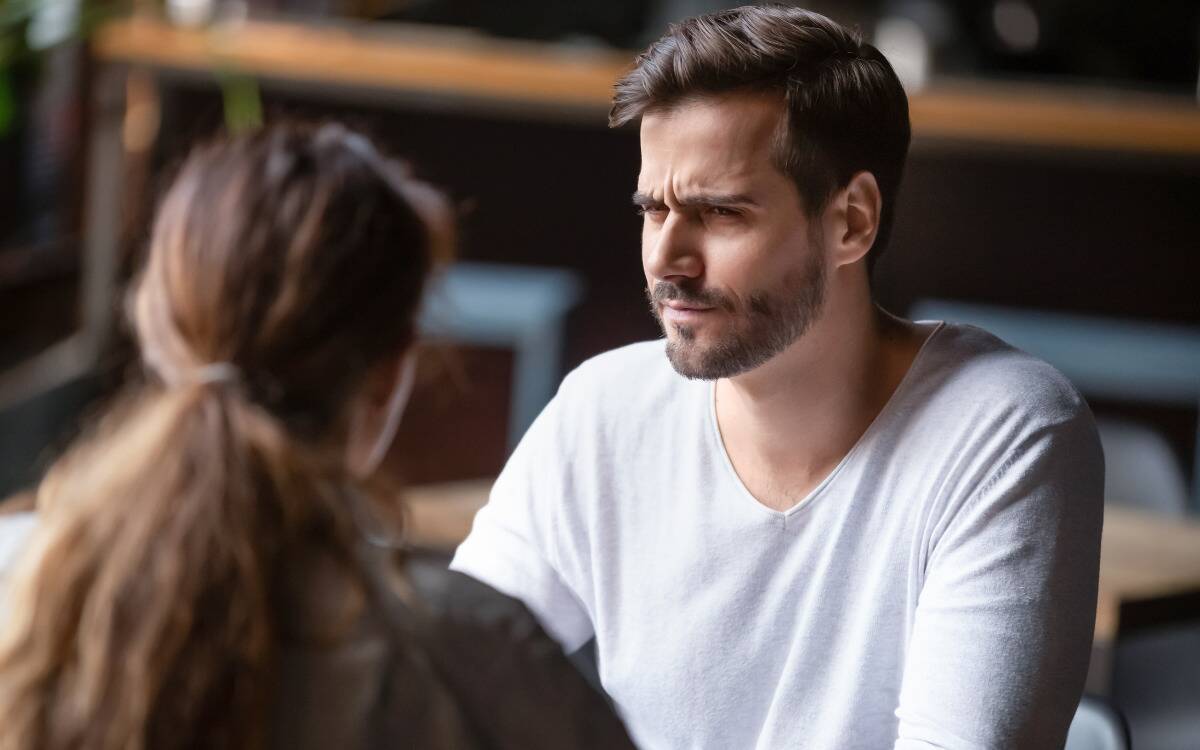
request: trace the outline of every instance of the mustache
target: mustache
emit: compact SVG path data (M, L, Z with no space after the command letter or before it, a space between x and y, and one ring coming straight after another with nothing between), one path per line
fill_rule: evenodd
M651 288L646 289L648 299L653 306L669 301L677 301L700 307L712 307L719 308L728 312L734 312L735 306L731 299L716 289L691 289L672 282L664 281L659 281Z

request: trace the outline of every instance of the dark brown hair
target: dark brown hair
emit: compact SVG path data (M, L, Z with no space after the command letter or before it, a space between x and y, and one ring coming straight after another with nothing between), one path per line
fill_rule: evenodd
M820 213L833 191L845 186L857 171L868 171L876 177L882 196L881 224L867 263L870 268L887 243L910 138L907 97L890 64L876 48L862 41L860 35L818 14L786 5L747 6L689 19L672 26L638 58L635 68L617 82L609 122L614 127L633 121L649 111L669 108L685 100L737 91L772 91L780 93L788 116L787 136L780 139L776 157L777 166L794 180L809 215Z
M403 352L412 340L420 295L435 255L449 241L447 216L437 195L380 153L363 137L338 125L277 127L204 146L190 156L164 198L151 237L148 260L130 299L133 325L152 380L129 395L51 470L36 493L41 527L9 598L0 645L0 748L263 747L284 611L280 604L281 580L302 555L326 552L352 569L355 532L346 500L354 483L343 461L348 404L373 365Z

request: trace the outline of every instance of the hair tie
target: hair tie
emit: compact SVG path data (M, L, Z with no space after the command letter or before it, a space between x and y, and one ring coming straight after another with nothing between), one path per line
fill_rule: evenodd
M242 381L241 370L230 362L214 362L195 368L185 380L185 382L200 385L223 384L236 385Z

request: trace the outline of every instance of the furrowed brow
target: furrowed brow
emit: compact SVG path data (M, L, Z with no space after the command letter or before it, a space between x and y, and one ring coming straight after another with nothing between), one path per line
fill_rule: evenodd
M757 202L749 196L744 194L699 193L693 195L681 196L678 200L679 205L684 208L727 207L748 206L758 206Z
M705 193L700 193L679 198L677 202L680 208L688 209L716 207L758 206L757 202L747 194ZM664 202L638 190L632 196L633 204L644 208L664 206Z
M632 198L633 204L640 207L653 207L663 205L662 201L656 199L646 193L639 191L633 193Z

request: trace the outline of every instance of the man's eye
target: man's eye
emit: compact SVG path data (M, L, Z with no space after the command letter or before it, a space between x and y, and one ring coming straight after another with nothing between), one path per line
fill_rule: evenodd
M741 212L736 209L718 206L713 206L708 209L710 215L725 218L735 218L741 216Z
M646 206L637 206L635 210L638 216L658 216L666 210L662 207L656 206Z

